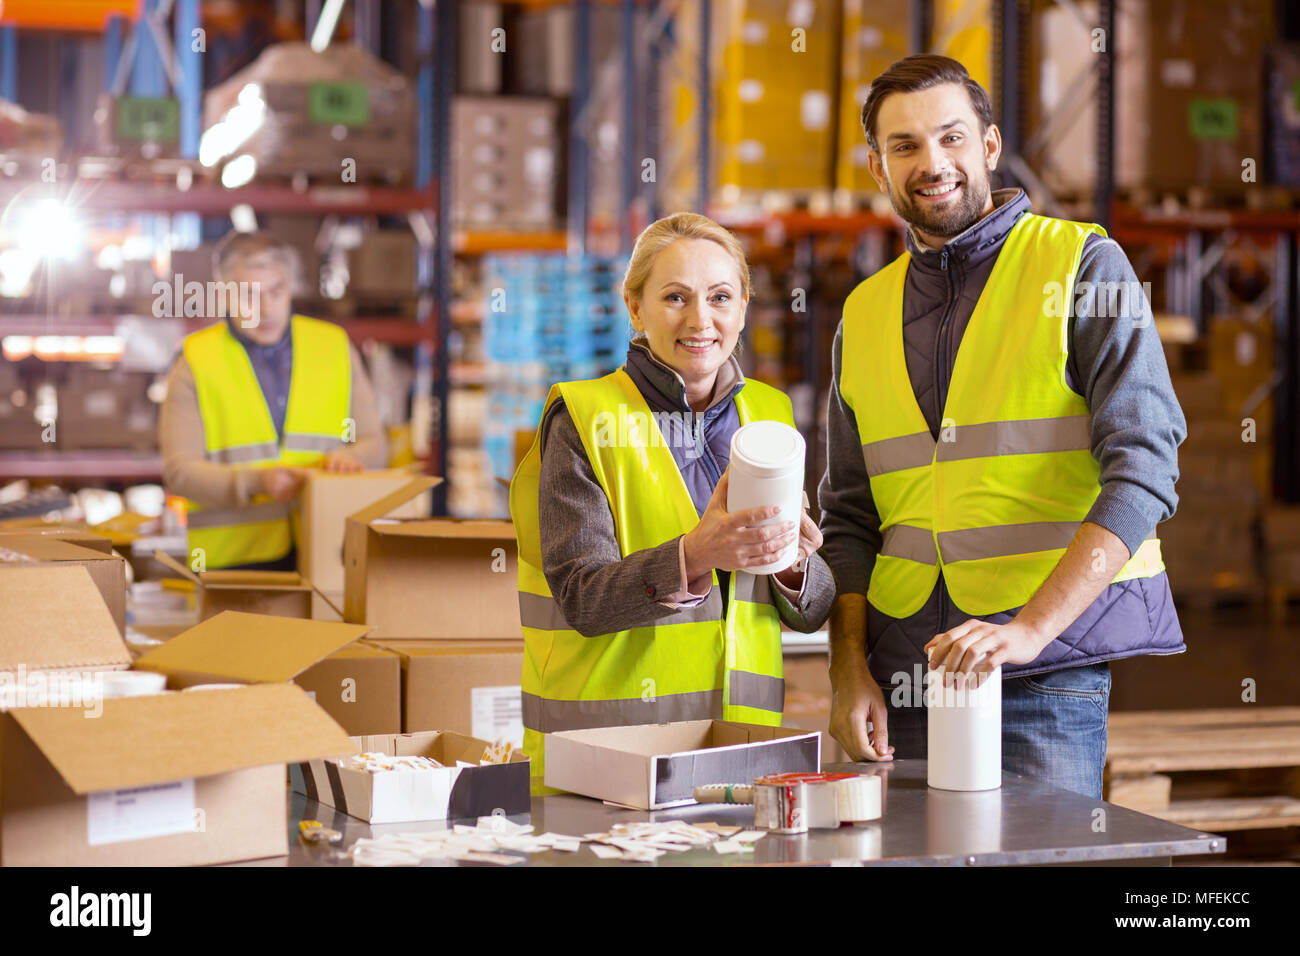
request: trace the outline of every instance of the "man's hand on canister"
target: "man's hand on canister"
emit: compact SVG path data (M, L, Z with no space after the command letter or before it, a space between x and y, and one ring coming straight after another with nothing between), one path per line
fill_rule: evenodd
M732 514L726 511L729 468L721 477L698 524L684 536L684 552L687 580L692 581L715 570L733 571L766 563L795 541L797 533L795 522L789 521L754 527L757 523L776 516L781 510L775 506L752 509Z
M929 656L929 669L945 668L945 686L980 687L994 669L1004 664L1028 664L1038 657L1045 645L1040 635L1015 620L999 625L975 619L970 619L955 627L936 636L922 648Z

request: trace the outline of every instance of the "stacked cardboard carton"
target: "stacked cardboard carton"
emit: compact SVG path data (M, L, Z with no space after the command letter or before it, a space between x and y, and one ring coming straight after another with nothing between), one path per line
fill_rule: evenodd
M1144 157L1144 177L1147 184L1176 188L1199 186L1238 190L1243 186L1243 159L1263 156L1263 73L1260 67L1266 46L1273 37L1274 0L1147 0L1147 38L1145 110L1150 124Z
M205 94L204 111L205 142L200 159L248 154L256 160L258 177L285 177L301 173L331 182L409 182L412 171L415 128L413 94L407 77L355 45L337 44L318 54L305 43L282 43L267 48L251 65Z
M497 228L553 228L557 220L559 175L563 167L559 126L559 102L550 98L458 96L452 107L453 176L453 218L458 225Z
M908 54L909 0L891 0L869 3L864 0L843 0L842 52L835 174L836 189L853 193L879 193L878 187L870 174L868 159L870 151L861 122L862 108L871 83L894 62Z
M517 547L510 521L398 518L407 503L439 483L439 478L413 478L407 485L348 517L344 546L346 619L369 628L368 642L400 657L403 689L402 731L448 730L490 740L503 738L522 744L520 688L523 646L517 595Z
M1273 505L1264 510L1261 522L1265 577L1274 594L1274 605L1282 605L1293 596L1300 594L1300 506Z
M1269 50L1268 67L1266 118L1266 133L1269 145L1269 180L1278 186L1300 187L1300 44L1274 44Z
M715 128L718 154L717 186L725 198L730 190L780 190L813 191L831 188L836 134L835 113L838 3L825 0L733 0L722 5L721 20L727 40L717 95Z
M1158 528L1174 594L1189 597L1201 591L1225 590L1248 595L1257 591L1261 581L1256 550L1256 528L1261 502L1267 500L1271 486L1271 415L1268 403L1248 408L1248 400L1271 377L1272 346L1262 324L1253 325L1239 319L1223 318L1213 321L1209 335L1198 344L1165 346L1172 380L1188 425L1188 437L1179 450L1178 506L1174 517Z

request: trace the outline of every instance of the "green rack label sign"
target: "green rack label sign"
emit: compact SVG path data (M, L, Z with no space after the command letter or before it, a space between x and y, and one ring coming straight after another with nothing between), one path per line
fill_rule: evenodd
M309 117L313 122L357 126L366 124L369 119L368 87L364 83L346 82L314 82L309 89Z
M1189 125L1191 137L1198 139L1207 139L1230 140L1238 137L1237 104L1235 100L1227 98L1193 100L1189 108Z
M179 104L177 100L168 98L138 97L127 96L119 99L117 107L117 136L124 141L153 142L166 143L179 141Z

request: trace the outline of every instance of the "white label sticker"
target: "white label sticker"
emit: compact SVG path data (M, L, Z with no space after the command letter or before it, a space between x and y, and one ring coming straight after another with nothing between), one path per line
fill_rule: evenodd
M87 796L87 825L88 843L93 846L195 831L195 783L193 777L183 780L138 788L95 792Z
M523 731L521 701L521 686L516 686L475 687L471 689L471 735L479 739L491 742L504 738L516 746L523 746Z

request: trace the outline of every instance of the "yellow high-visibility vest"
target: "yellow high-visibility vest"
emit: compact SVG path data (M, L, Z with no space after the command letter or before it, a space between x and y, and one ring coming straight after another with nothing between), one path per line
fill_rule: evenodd
M326 453L352 440L354 427L350 424L351 362L346 331L331 323L296 315L291 320L293 367L282 441L277 436L275 425L247 353L223 321L186 336L182 351L193 373L204 430L206 457L211 462L261 468L279 465L318 466ZM187 529L191 563L199 549L206 569L277 560L288 554L293 544L289 504L261 495L244 508L204 508L187 500Z
M1099 465L1091 452L1091 417L1085 400L1070 388L1066 375L1069 316L1082 249L1089 233L1106 234L1099 226L1025 214L1010 232L971 316L956 357L937 442L914 396L903 347L903 288L909 260L907 253L863 282L849 296L843 309L840 391L855 414L874 503L880 516L883 542L868 583L868 600L886 615L902 619L920 610L942 573L955 605L969 615L987 615L1024 606L1053 570L1100 492ZM1164 569L1158 538L1146 540L1113 578L1115 582L1158 575Z
M724 719L779 726L785 701L779 616L771 596L769 576L737 571L730 574L726 615L716 571L708 598L696 606L665 613L652 624L587 638L570 628L548 586L542 564L538 510L541 459L539 433L511 481L510 502L519 550L518 589L525 647L522 678L524 748L532 760L532 775L542 776L545 734L555 731L700 719ZM622 557L660 545L693 529L700 520L682 476L642 394L622 368L600 379L557 384L550 389L546 409L560 396L579 433L591 466L608 499ZM794 426L789 397L771 387L750 379L735 398L741 423L775 419Z

